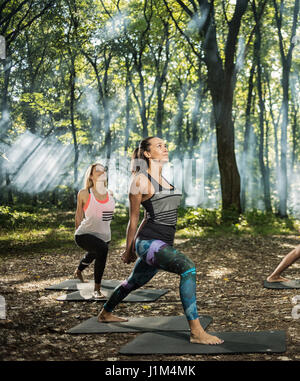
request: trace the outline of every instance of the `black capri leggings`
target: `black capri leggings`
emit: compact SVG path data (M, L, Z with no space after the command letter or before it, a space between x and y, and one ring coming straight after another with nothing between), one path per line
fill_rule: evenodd
M95 260L94 269L94 280L96 284L101 284L101 280L103 275L106 263L108 251L108 243L107 243L93 235L89 234L84 234L82 235L75 235L75 241L78 246L83 249L87 251L86 255L82 258L78 266L78 270L83 271L87 267Z

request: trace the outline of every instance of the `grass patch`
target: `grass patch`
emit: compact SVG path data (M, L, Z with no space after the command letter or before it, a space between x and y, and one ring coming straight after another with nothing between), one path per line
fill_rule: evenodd
M300 222L292 217L286 218L281 218L272 213L266 213L256 209L248 211L244 214L239 216L237 223L226 223L222 222L222 215L221 210L210 210L198 208L188 208L180 211L177 226L177 236L184 237L210 236L231 235L278 235L299 234Z
M59 253L69 249L75 249L74 234L75 228L74 223L75 211L64 211L55 207L45 208L20 205L16 207L0 206L0 222L1 226L0 237L0 252L1 256L29 253L54 252ZM240 216L237 223L222 223L221 210L210 210L198 208L179 208L176 238L216 237L227 235L285 235L290 234L295 235L299 234L300 222L291 217L282 219L271 213L266 213L256 210L250 211ZM128 209L121 205L117 204L115 214L111 224L112 236L111 247L118 247L126 243L126 232L128 221ZM143 211L140 216L142 219Z

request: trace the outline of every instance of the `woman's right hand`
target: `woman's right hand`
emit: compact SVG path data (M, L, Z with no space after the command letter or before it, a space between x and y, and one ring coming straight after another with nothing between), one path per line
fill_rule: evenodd
M131 251L126 250L122 253L121 257L124 263L129 264L133 262L135 262L136 258L137 258L136 253Z

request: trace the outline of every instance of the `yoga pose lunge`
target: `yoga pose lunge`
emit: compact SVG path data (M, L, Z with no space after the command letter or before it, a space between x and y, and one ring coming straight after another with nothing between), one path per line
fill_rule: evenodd
M107 190L107 176L106 169L101 164L97 163L92 165L86 170L85 181L85 188L80 190L78 193L76 214L75 217L75 241L78 246L87 251L86 255L82 258L75 272L74 276L84 282L82 271L90 265L95 259L94 268L94 288L93 299L103 299L104 295L100 291L101 282L105 267L108 251L108 245L111 239L111 235L110 224L114 213L115 203L111 192Z
M181 193L162 176L162 165L168 161L168 150L163 140L157 137L149 137L141 141L139 148L135 150L133 158L134 163L138 162L135 169L129 192L130 210L130 217L127 229L127 236L126 249L122 255L123 262L128 263L135 261L137 252L139 257L129 278L119 285L105 304L98 316L98 322L120 322L128 320L111 314L115 307L131 292L141 287L151 280L160 269L180 275L180 296L184 311L190 327L190 339L191 343L214 344L221 344L222 340L205 332L200 323L196 303L196 270L193 261L177 250L173 246L177 217L177 210L181 200ZM139 212L141 203L145 209L145 216L138 229Z
M287 281L290 280L281 276L282 272L288 268L290 266L297 260L300 258L300 245L298 245L298 246L286 255L274 271L267 279L268 282L280 282Z

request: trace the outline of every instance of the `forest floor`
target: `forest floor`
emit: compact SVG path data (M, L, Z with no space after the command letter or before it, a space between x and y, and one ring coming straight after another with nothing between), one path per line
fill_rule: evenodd
M103 302L60 302L55 299L65 291L46 291L45 287L73 278L73 273L84 252L75 245L61 250L43 248L33 252L11 249L1 254L0 269L1 278L0 295L4 296L6 303L6 320L0 320L0 361L87 361L91 360L104 361L209 361L213 360L228 361L269 361L300 360L300 321L292 317L292 298L300 294L300 290L274 290L262 288L263 281L277 265L284 255L299 243L299 235L272 235L268 236L232 235L213 237L193 237L183 238L178 234L175 241L175 246L195 261L197 272L197 299L200 314L211 315L213 321L207 330L212 332L231 331L248 331L285 330L287 338L287 349L285 353L271 353L220 355L142 355L127 356L118 354L119 349L138 335L134 333L125 333L74 335L68 334L67 330L98 314ZM183 314L179 296L179 277L170 273L160 272L145 286L149 288L166 288L170 291L154 303L121 303L115 313L127 317L173 316ZM124 246L112 243L103 279L125 279L134 265L124 265L119 258ZM284 274L289 278L299 278L300 263L296 263ZM85 270L85 279L93 279L93 266Z

